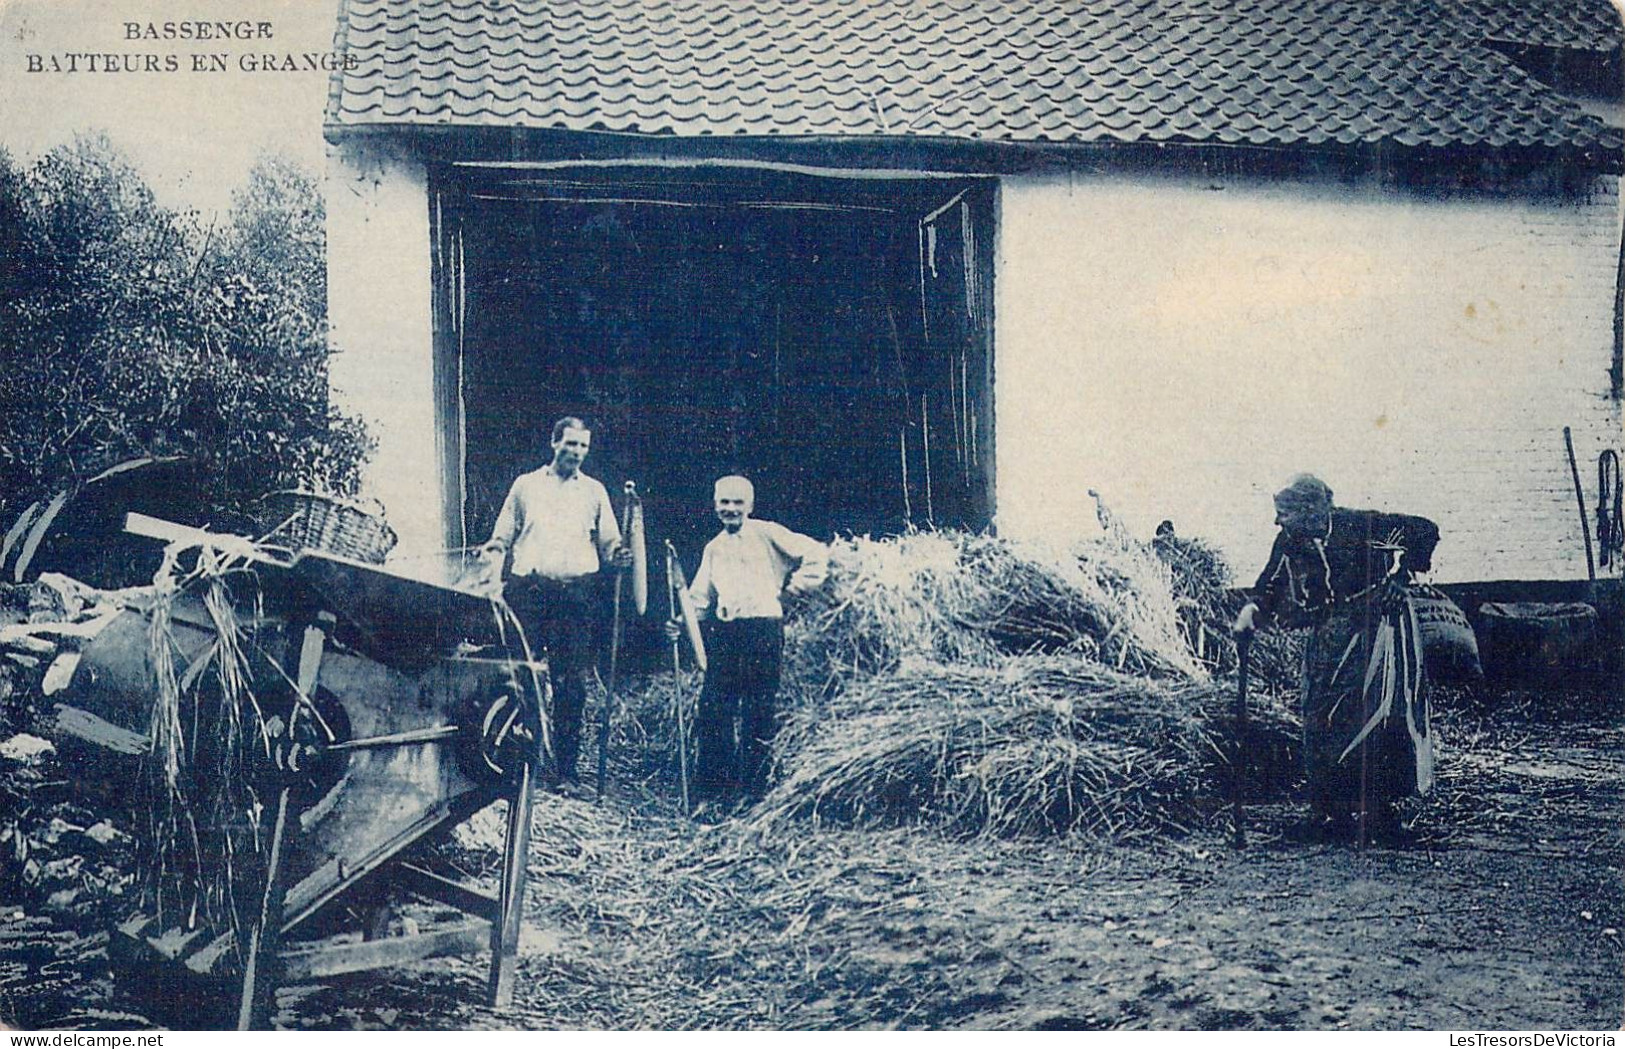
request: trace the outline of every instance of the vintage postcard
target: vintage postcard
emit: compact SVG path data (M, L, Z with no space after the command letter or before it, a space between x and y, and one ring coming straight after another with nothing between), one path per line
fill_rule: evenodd
M254 1029L1615 1031L1621 1024L1625 599L1622 15L1598 0L0 0L0 1024L30 1030Z

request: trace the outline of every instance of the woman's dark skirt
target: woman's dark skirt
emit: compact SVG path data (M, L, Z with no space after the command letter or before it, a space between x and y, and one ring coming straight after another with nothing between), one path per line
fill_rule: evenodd
M1415 614L1408 595L1392 595L1385 601L1354 602L1337 607L1313 632L1305 654L1303 705L1305 757L1311 801L1319 813L1340 819L1362 812L1382 813L1398 798L1428 793L1433 781L1433 748L1428 690Z

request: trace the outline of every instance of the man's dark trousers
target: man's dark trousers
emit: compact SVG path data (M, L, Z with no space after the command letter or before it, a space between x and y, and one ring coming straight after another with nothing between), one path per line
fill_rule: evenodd
M708 665L699 701L696 723L698 757L693 785L697 800L715 799L736 789L755 799L766 793L771 761L771 745L776 729L776 698L780 683L783 641L782 620L774 618L750 618L706 623ZM734 723L736 717L740 721L736 738Z
M594 576L562 582L534 577L512 579L505 588L505 597L518 618L532 647L546 653L553 690L552 730L556 772L561 779L575 780L585 702L585 675L594 668L593 611Z

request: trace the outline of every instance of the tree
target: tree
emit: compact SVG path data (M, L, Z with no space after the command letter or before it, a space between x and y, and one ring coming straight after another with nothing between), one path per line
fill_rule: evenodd
M360 421L336 411L328 400L323 207L314 177L280 158L261 158L237 194L227 221L204 226L195 215L161 208L140 176L103 135L78 137L22 171L0 150L0 360L0 501L13 512L48 489L126 458L143 454L183 454L196 459L213 502L231 508L276 488L316 485L341 492L351 490L370 446Z

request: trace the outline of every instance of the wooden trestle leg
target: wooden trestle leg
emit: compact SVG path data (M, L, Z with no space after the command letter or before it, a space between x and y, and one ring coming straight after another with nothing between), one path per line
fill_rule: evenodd
M515 788L510 798L499 908L491 929L490 999L493 1007L506 1007L512 1003L516 971L519 937L524 902L529 846L535 761L528 757L520 766Z
M268 1029L277 978L275 970L280 946L284 896L283 859L286 852L290 819L297 820L289 811L290 789L285 787L279 791L266 875L266 884L244 954L244 969L236 1026L239 1031Z
M269 1027L277 977L285 892L284 860L298 826L298 814L290 811L291 788L285 785L278 792L274 822L267 862L264 889L244 953L242 985L237 1020L237 1030L263 1030ZM327 630L333 625L333 616L325 613L318 617L317 624L307 627L302 638L296 686L305 698L313 695L325 649ZM301 709L297 701L289 713L289 736Z

